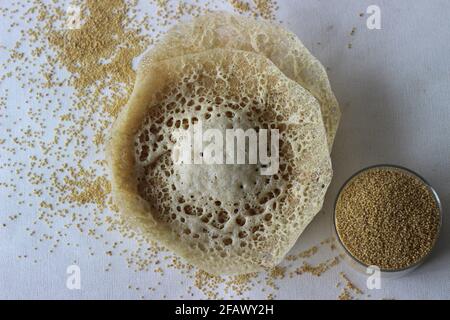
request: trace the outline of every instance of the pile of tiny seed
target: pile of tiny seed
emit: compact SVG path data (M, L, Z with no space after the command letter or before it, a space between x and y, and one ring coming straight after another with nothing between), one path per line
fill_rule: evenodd
M384 270L400 270L413 265L422 259L431 251L437 237L440 224L440 213L438 204L432 192L422 180L403 170L392 167L379 167L364 171L352 179L342 190L337 200L335 212L335 220L338 236L345 247L356 259L366 265L374 265Z

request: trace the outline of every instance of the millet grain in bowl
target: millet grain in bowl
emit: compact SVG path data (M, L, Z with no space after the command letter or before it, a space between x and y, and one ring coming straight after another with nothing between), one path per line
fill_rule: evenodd
M376 265L383 271L400 271L414 266L421 262L431 251L437 239L441 223L441 217L439 201L435 193L426 182L408 170L391 166L379 166L366 169L357 174L346 183L340 192L336 201L334 223L339 240L349 254L360 263L367 266Z

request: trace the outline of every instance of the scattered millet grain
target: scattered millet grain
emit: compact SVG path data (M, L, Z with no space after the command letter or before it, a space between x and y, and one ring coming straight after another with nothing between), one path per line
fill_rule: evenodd
M246 2L239 0L228 0L228 1L237 11L241 13L248 12L250 11L250 4L247 2Z
M232 7L240 13L250 13L255 17L261 17L265 19L271 20L275 20L275 11L279 8L275 0L254 0L250 1L240 0L228 0L228 1Z
M320 277L320 276L331 268L339 264L340 261L338 256L333 258L329 259L316 265L312 265L304 261L302 266L296 269L296 273L300 275L305 273L309 273L315 276Z
M358 288L355 284L351 282L347 276L342 272L340 272L340 274L341 278L345 281L346 285L346 288L353 291L358 294L363 294L362 290Z
M392 167L379 167L366 170L354 177L342 190L336 202L335 217L335 223L339 239L350 254L365 265L375 265L384 270L399 270L413 265L426 256L431 250L437 238L440 225L440 210L437 202L432 192L422 180L403 170Z
M317 253L319 249L318 248L317 246L314 246L310 248L295 255L289 255L284 258L288 261L294 261L300 258L308 258L312 256Z
M338 297L339 300L352 300L352 297L349 291L345 288L344 288Z
M363 291L360 289L352 282L350 280L343 272L340 272L340 276L343 281L344 281L345 285L342 290L339 296L338 297L339 300L353 300L359 298L363 295ZM340 283L339 282L336 287L340 287Z

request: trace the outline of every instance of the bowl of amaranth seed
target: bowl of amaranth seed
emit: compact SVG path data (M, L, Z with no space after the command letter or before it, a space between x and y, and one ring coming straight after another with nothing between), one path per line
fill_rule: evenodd
M358 270L366 273L368 267L377 267L383 277L395 277L402 276L419 266L429 256L437 241L442 223L442 207L438 196L434 189L421 176L410 170L396 165L376 165L357 172L344 183L337 196L334 209L333 227L337 243L353 266Z

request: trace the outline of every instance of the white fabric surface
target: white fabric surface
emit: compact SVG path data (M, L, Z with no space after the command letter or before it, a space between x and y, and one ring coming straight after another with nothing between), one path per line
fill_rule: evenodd
M383 281L381 290L371 290L371 298L420 299L450 299L450 224L447 218L450 199L450 2L446 0L382 1L352 0L279 0L278 18L301 38L304 43L329 69L331 84L341 106L343 114L332 155L335 174L327 195L323 212L317 216L296 244L296 250L306 249L331 235L331 215L333 202L340 185L355 171L372 164L387 163L405 166L421 174L434 186L440 196L444 209L444 224L439 242L433 255L424 265L407 276L396 280ZM27 251L33 245L23 231L28 223L25 218L7 224L8 228L0 229L0 298L140 298L143 292L128 289L129 285L143 288L161 283L155 293L145 292L145 298L179 298L192 283L188 279L181 286L184 276L177 271L167 270L164 277L148 272L136 272L127 268L124 258L99 254L90 257L88 247L102 253L101 243L89 238L76 240L80 243L80 248L64 248L49 254L44 249L37 264L31 259L17 259L18 253ZM307 275L279 281L280 290L276 292L277 298L296 299L335 299L341 290L334 285L339 281L339 272L343 271L364 289L365 278L343 263L318 278ZM382 30L367 30L366 19L359 16L372 3L381 7ZM66 285L66 269L76 259L82 273L81 290L67 290ZM0 187L0 221L6 221L11 209ZM0 28L2 43L9 43L11 35L4 28ZM246 295L251 298L263 298L267 296L256 289ZM103 272L109 262L113 265L111 272ZM111 234L111 242L121 240L118 235ZM205 298L198 290L193 297ZM357 30L354 36L349 35L354 26Z

